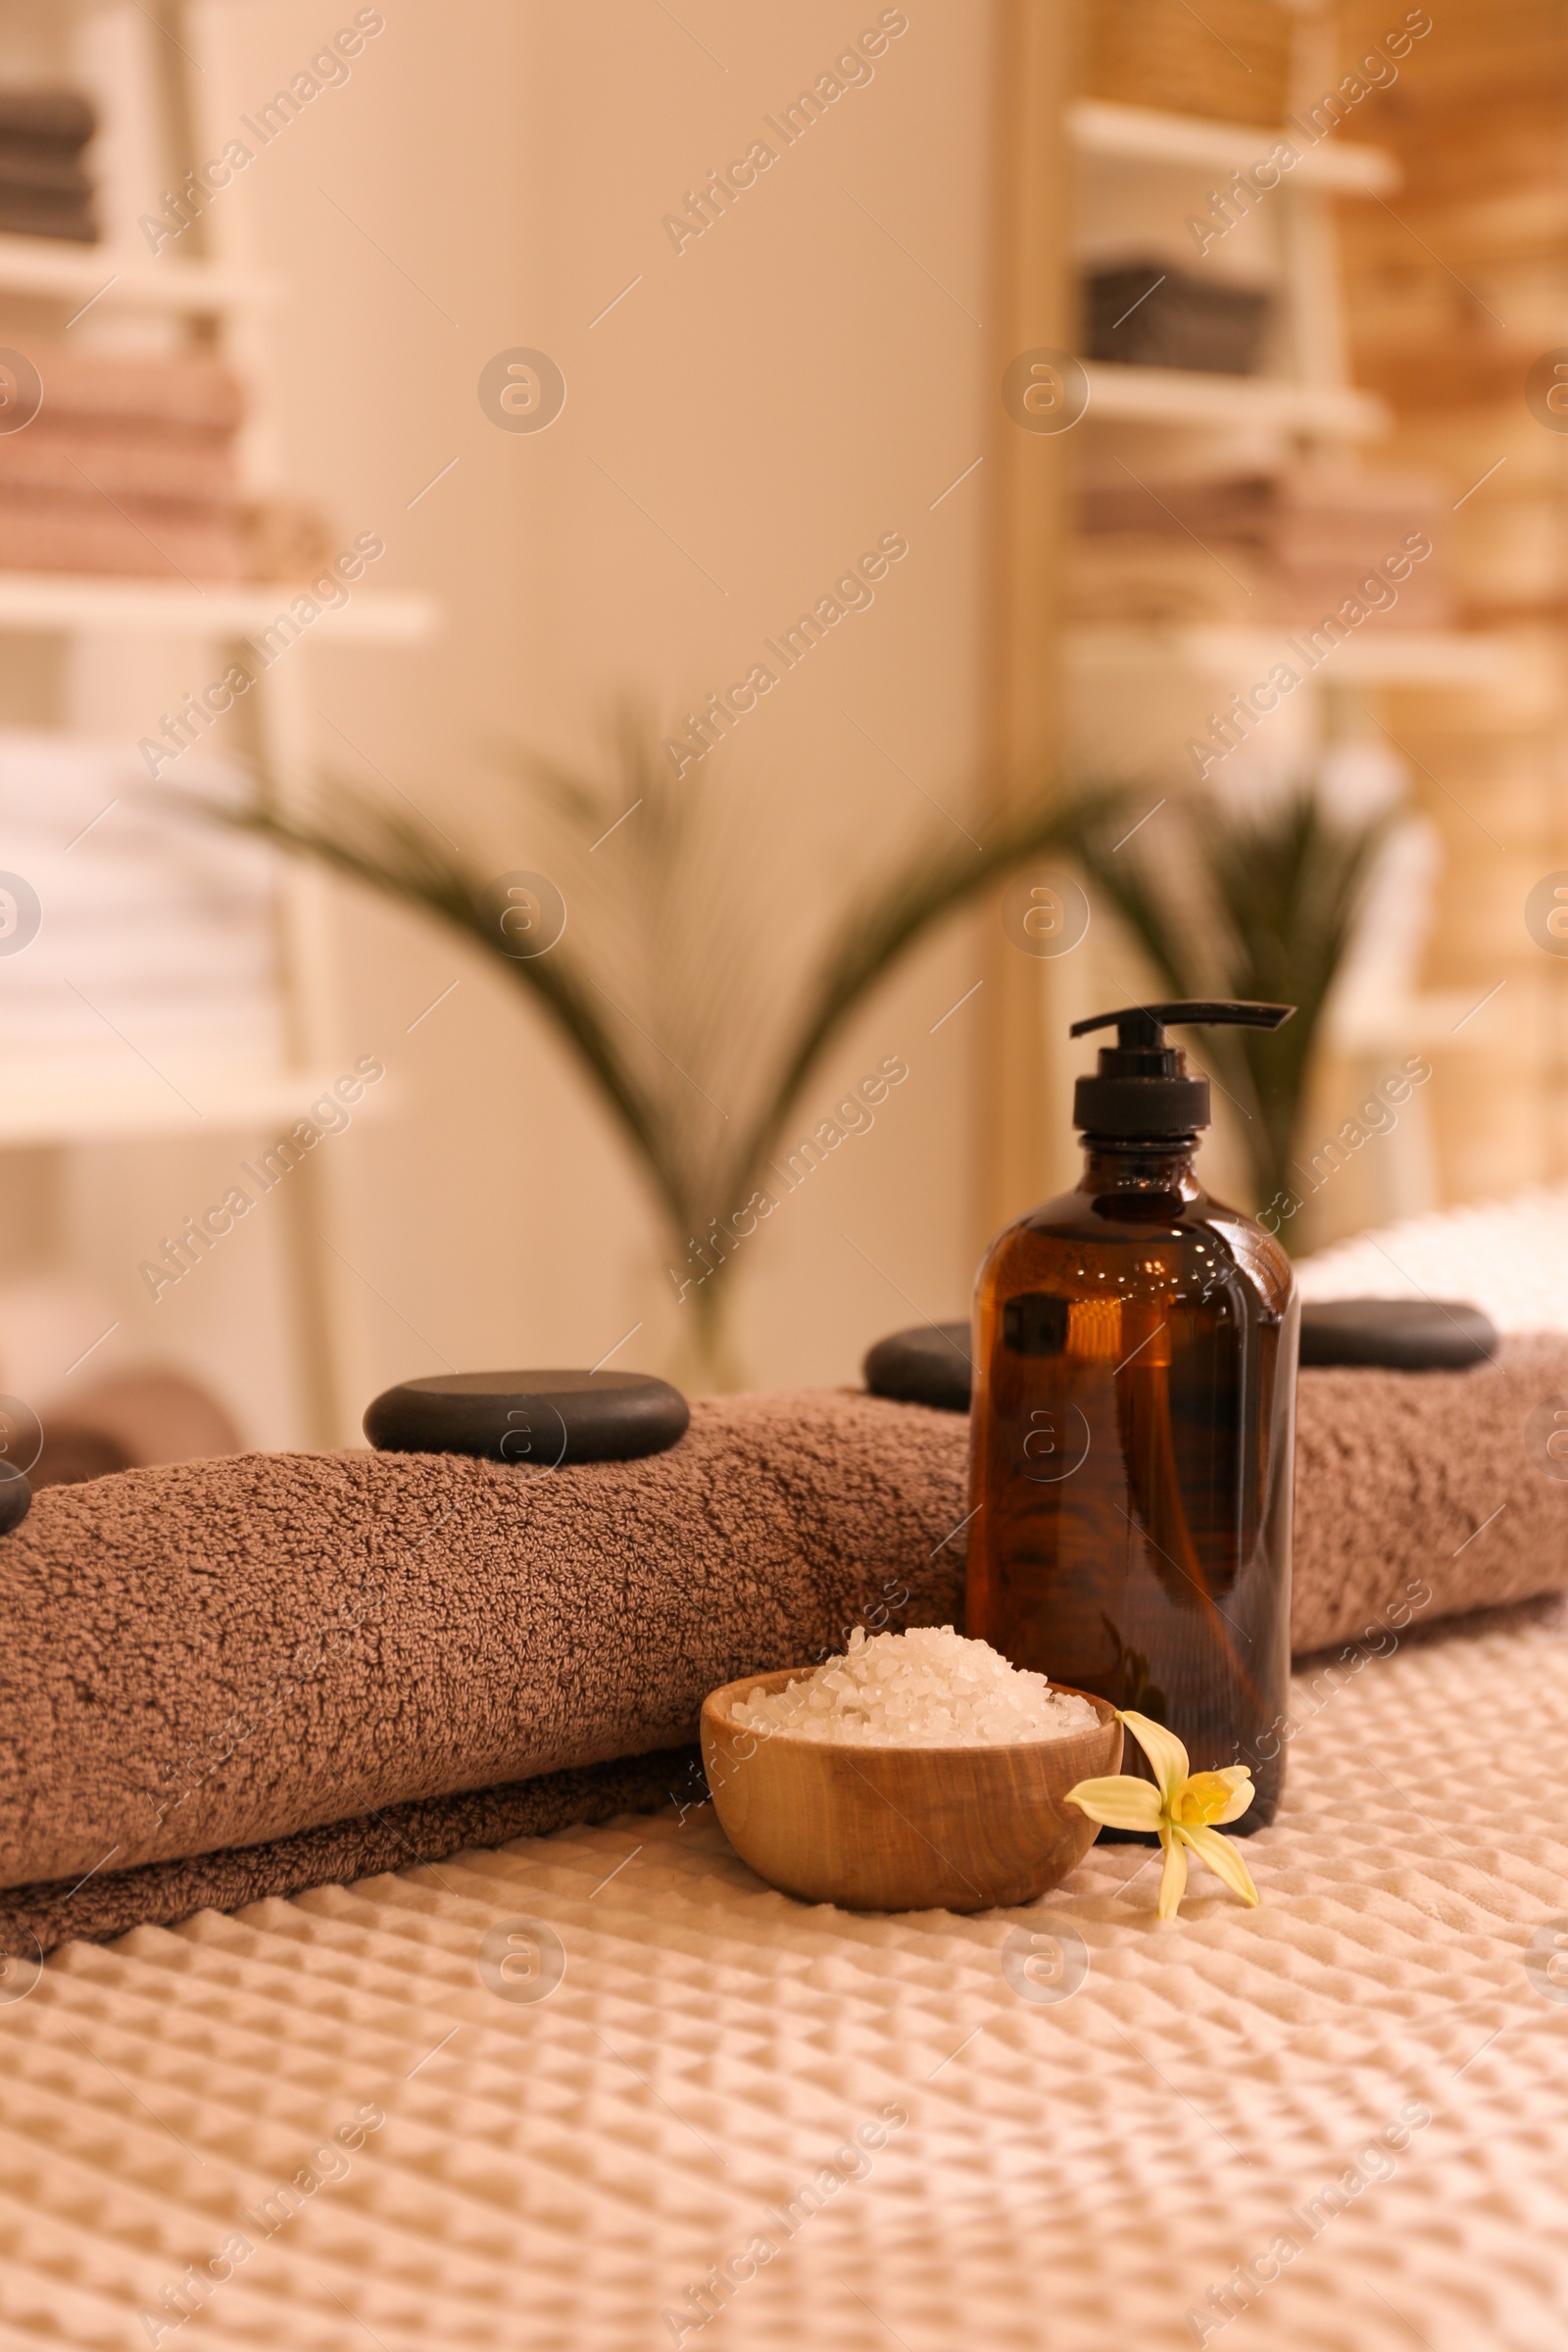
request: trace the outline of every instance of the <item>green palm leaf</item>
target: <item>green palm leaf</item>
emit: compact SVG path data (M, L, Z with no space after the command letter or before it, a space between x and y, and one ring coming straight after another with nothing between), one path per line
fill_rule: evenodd
M788 845L765 840L766 806L737 787L675 782L650 729L621 712L607 775L529 758L512 762L513 806L499 828L510 848L456 847L438 830L341 781L323 784L305 814L284 809L272 797L243 808L207 811L438 920L495 958L549 1021L608 1108L644 1172L677 1255L716 1218L728 1217L758 1185L808 1085L858 1010L916 944L1035 856L1063 853L1120 800L1112 793L1041 791L1023 802L993 805L951 834L924 833L875 870L829 890L791 871ZM568 905L567 930L549 953L518 959L500 927L492 879L518 868L550 874ZM722 1286L698 1294L707 1313Z
M1353 931L1372 861L1388 830L1387 816L1345 827L1328 818L1316 794L1301 786L1255 812L1236 813L1205 800L1172 815L1177 854L1159 858L1146 843L1131 857L1112 850L1105 818L1094 810L1072 848L1090 879L1135 939L1163 989L1180 998L1216 996L1295 1004L1297 1016L1274 1033L1212 1030L1202 1048L1245 1116L1247 1145L1260 1200L1293 1189L1294 1152L1325 1011Z

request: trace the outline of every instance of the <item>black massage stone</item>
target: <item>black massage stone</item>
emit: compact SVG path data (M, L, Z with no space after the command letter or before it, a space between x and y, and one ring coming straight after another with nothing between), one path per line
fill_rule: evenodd
M1455 1301L1352 1298L1302 1303L1299 1363L1311 1367L1332 1366L1411 1370L1463 1368L1491 1358L1496 1350L1498 1335L1489 1318L1474 1305Z
M1463 1368L1492 1358L1497 1347L1497 1332L1483 1311L1465 1302L1363 1298L1302 1304L1299 1362L1306 1367L1334 1366L1410 1370ZM954 1411L968 1411L971 1392L970 1328L966 1323L919 1326L891 1336L872 1347L863 1362L863 1375L869 1393L902 1401L918 1402Z
M969 1411L972 1376L970 1325L958 1322L940 1325L923 1325L892 1335L874 1345L863 1359L862 1373L869 1393L891 1399L915 1402L957 1412Z
M0 1465L0 1536L8 1535L20 1526L28 1514L32 1497L28 1480L24 1474L6 1465Z
M628 1459L660 1452L674 1445L688 1428L689 1407L677 1389L657 1378L634 1373L549 1370L481 1372L436 1376L403 1383L375 1397L365 1415L364 1431L371 1446L381 1450L462 1453L549 1469L568 1463Z

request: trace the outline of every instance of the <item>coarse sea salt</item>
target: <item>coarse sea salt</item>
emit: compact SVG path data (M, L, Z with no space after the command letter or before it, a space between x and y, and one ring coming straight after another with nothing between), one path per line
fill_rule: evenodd
M733 1707L734 1721L757 1733L847 1744L931 1746L997 1744L1055 1739L1093 1728L1099 1720L1093 1707L1079 1695L1054 1690L1045 1675L1015 1668L988 1643L960 1637L950 1627L867 1636L862 1627L853 1630L847 1653L831 1658L813 1673L773 1693L759 1691Z

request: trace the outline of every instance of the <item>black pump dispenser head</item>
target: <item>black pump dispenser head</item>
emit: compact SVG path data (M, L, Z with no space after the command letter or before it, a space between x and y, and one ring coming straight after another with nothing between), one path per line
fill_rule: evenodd
M1181 1001L1131 1006L1073 1023L1070 1034L1075 1037L1114 1024L1118 1045L1100 1049L1098 1075L1076 1080L1073 1124L1082 1131L1112 1139L1165 1139L1189 1135L1210 1123L1210 1090L1206 1077L1187 1075L1186 1054L1166 1042L1166 1025L1231 1025L1275 1030L1294 1013L1295 1006L1232 1001Z

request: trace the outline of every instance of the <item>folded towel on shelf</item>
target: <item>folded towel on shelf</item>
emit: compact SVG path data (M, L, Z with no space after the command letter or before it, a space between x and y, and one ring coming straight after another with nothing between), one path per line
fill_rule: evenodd
M1302 464L1228 475L1093 479L1079 491L1074 561L1103 608L1113 573L1129 578L1152 569L1152 550L1166 548L1164 566L1187 565L1212 602L1223 572L1250 592L1248 617L1254 621L1310 627L1395 556L1407 566L1372 618L1390 620L1398 627L1446 625L1452 615L1452 598L1434 549L1442 543L1442 496L1435 482L1421 476L1363 474L1340 466ZM1196 561L1206 556L1213 580L1204 581ZM1424 544L1428 553L1409 560L1414 544Z
M93 242L98 234L92 209L92 181L80 162L81 150L94 133L95 118L90 104L71 90L0 90L0 232Z
M91 243L97 240L96 220L89 201L50 189L30 187L14 177L0 178L0 233L36 237L51 237L78 243Z
M37 369L43 385L43 412L56 418L132 419L168 427L193 427L231 432L244 420L245 401L240 381L225 361L195 349L169 356L142 353L71 348L57 344L30 348L27 355Z
M172 810L149 786L143 763L132 748L41 731L0 730L0 826L8 871L20 875L36 897L43 919L23 951L0 957L0 1073L58 1079L75 1069L132 1062L137 1052L159 1067L224 1061L280 1068L287 1059L278 932L278 871L275 858L260 843ZM249 789L239 771L192 750L181 769L204 799L230 805Z
M210 1899L216 1852L232 1901L287 1889L287 1871L324 1865L341 1877L387 1866L385 1809L417 1805L423 1855L470 1834L461 1801L483 1789L525 1809L540 1780L689 1741L705 1692L736 1675L820 1656L854 1623L960 1623L968 1427L963 1416L834 1391L697 1400L687 1436L661 1456L541 1472L444 1455L239 1455L46 1491L0 1551L0 1885L16 1889L0 1909L41 1936L62 1887L93 1870L108 1932ZM1568 1335L1509 1342L1495 1360L1463 1372L1308 1371L1300 1377L1294 1646L1385 1645L1407 1624L1568 1587L1568 1487L1540 1470L1523 1444L1530 1411L1568 1383ZM98 1913L72 1906L73 1934Z
M86 207L92 195L92 179L76 159L74 151L44 141L15 139L0 132L0 198L14 190L27 195L55 196L78 207Z
M247 575L250 534L240 500L233 442L244 413L243 393L229 367L197 350L169 357L37 345L27 352L42 388L40 410L26 426L0 437L0 568L111 574L193 581L241 579ZM0 166L0 210L6 192Z
M1183 270L1155 261L1136 261L1091 270L1083 282L1085 353L1097 362L1230 374L1250 374L1258 368L1274 306L1269 291Z
M245 537L236 514L165 501L141 500L118 502L100 491L33 495L0 488L0 569L154 578L164 582L237 581L245 576Z
M1312 463L1219 475L1159 475L1134 483L1125 476L1089 481L1079 493L1079 527L1098 533L1132 529L1171 537L1193 531L1252 546L1258 553L1294 563L1324 563L1347 552L1385 553L1406 531L1432 531L1441 517L1441 491L1429 477L1358 472L1348 467Z
M0 493L27 494L62 493L74 500L170 501L179 506L232 506L240 494L232 432L226 427L161 423L131 416L76 416L56 411L49 403L47 386L44 406L27 427L0 437Z
M74 153L87 143L96 129L96 114L89 100L74 90L54 87L0 86L0 141L32 142Z

